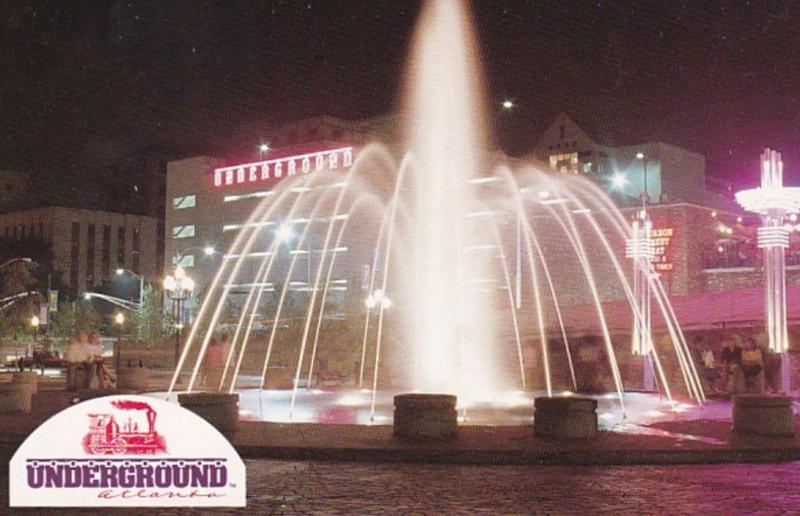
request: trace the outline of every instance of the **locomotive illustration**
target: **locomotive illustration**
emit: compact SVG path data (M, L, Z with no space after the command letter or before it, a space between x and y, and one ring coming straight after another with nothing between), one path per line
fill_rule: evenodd
M130 454L140 455L145 454L151 455L161 453L166 451L163 437L155 430L156 412L148 404L143 402L122 400L112 402L112 406L122 411L135 411L130 413L114 411L109 413L95 414L89 414L90 422L89 432L84 439L84 447L87 453L93 455L111 454L115 455ZM144 412L144 421L140 416Z

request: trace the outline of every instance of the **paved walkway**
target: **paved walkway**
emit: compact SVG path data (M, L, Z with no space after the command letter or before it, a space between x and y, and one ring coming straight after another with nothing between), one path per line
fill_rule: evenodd
M175 509L148 511L137 509L114 513L167 515L183 514L489 514L796 514L800 503L800 494L794 482L800 475L800 463L773 465L640 466L605 467L521 466L474 466L266 461L247 461L248 481L248 506L246 510L182 511ZM65 510L38 509L34 510L10 510L9 514L67 514ZM7 507L7 475L0 471L0 507ZM69 510L69 514L108 514L107 510Z

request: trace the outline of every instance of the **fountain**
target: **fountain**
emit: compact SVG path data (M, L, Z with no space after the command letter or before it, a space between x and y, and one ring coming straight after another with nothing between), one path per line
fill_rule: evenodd
M593 305L596 333L607 372L622 416L625 412L624 386L603 305L610 290L630 303L638 338L650 342L650 315L643 313L635 298L643 288L650 292L668 333L674 361L687 393L701 403L704 395L684 338L657 274L642 274L635 295L623 265L625 244L637 234L597 182L572 174L555 174L535 164L495 158L489 151L479 54L465 3L453 0L426 3L413 41L403 99L405 150L399 153L379 143L363 146L345 174L333 160L320 170L285 179L259 204L236 236L199 307L170 386L171 394L182 370L191 371L188 390L202 389L242 395L242 406L255 408L263 419L289 421L336 421L339 407L358 407L357 414L346 422L379 423L391 421L386 411L393 393L413 392L400 403L423 403L424 393L435 394L430 406L441 406L449 419L453 400L462 420L475 423L530 422L533 393L554 397L559 389L578 390L580 376L573 361L574 350L562 315L580 297ZM353 371L344 371L359 389L333 392L312 388L323 380L323 359L343 355L356 357ZM231 335L220 380L211 386L199 373L214 332ZM666 350L646 345L662 393L671 401L670 383L661 362ZM257 382L257 389L240 387L248 378ZM524 335L536 343L528 347Z

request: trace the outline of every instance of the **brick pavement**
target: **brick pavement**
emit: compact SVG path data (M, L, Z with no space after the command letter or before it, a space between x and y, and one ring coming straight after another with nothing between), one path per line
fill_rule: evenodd
M273 461L248 461L248 506L246 511L216 510L213 514L479 514L795 514L800 506L800 494L793 482L800 474L800 463L765 465L728 464L724 465L587 467L575 466L465 466L443 465L335 463ZM104 514L108 511L52 510L8 511L12 514ZM170 509L155 511L130 510L130 514L212 514L208 511ZM0 507L7 507L7 477L0 473Z

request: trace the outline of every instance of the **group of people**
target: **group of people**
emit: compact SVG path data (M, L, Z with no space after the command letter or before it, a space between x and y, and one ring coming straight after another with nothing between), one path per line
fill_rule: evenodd
M67 390L76 390L106 388L113 386L116 382L116 378L111 373L106 365L103 355L103 348L100 336L96 331L88 334L84 332L78 332L66 351L64 358L67 363Z
M741 343L728 339L723 345L719 362L717 362L711 349L707 348L702 351L699 360L704 372L705 388L707 392L716 393L724 393L730 395L749 393L780 392L780 356L766 349L762 349L754 338L748 337Z

